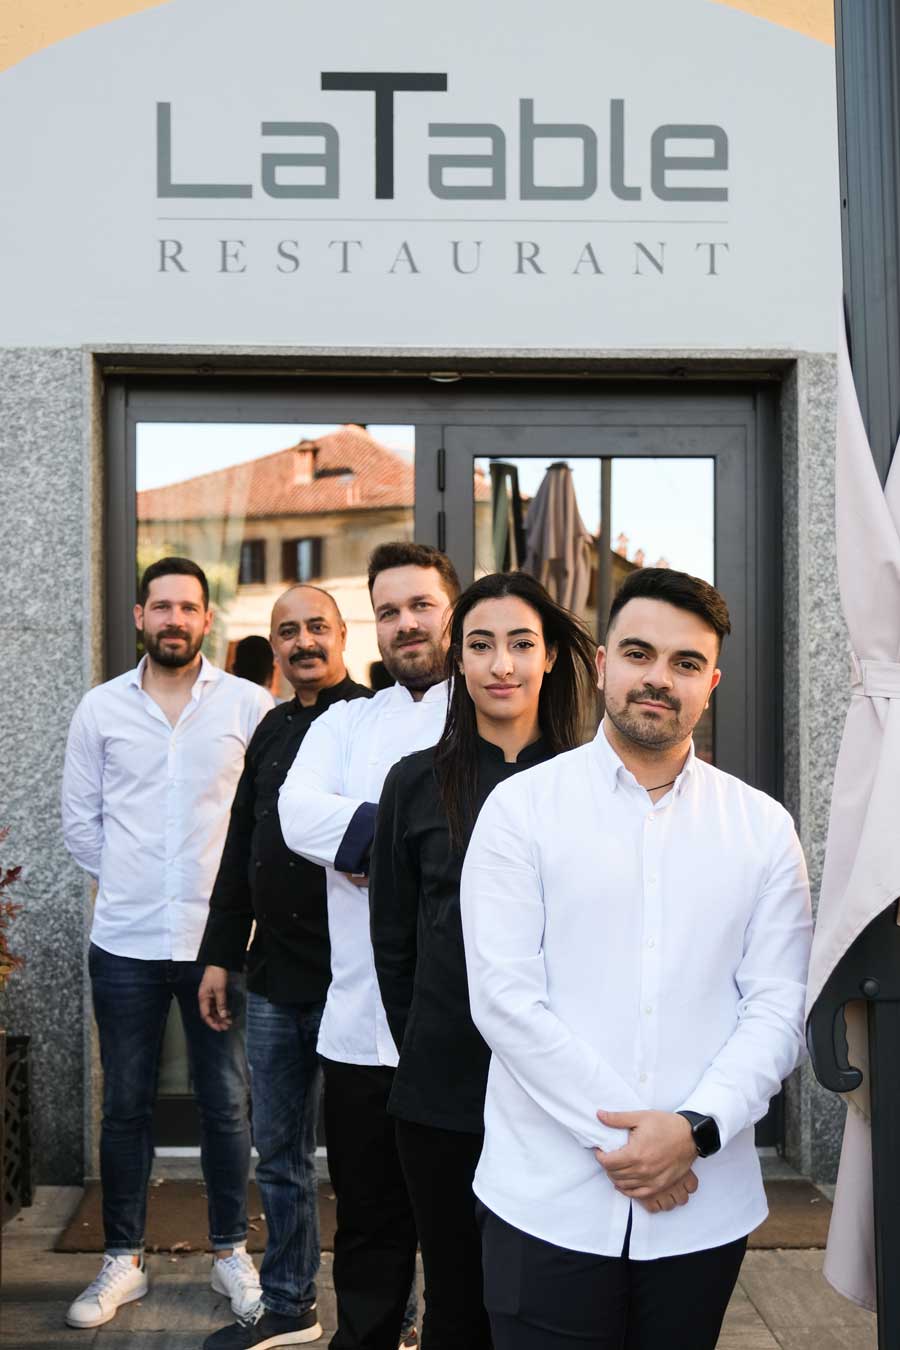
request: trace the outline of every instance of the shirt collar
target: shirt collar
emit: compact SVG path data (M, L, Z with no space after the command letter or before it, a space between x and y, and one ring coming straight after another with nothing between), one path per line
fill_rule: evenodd
M593 742L599 764L604 780L611 791L615 791L619 783L630 783L638 786L632 773L628 770L607 738L603 721L601 721ZM676 796L683 792L694 771L696 758L694 745L692 740L683 769L676 779L673 790Z
M545 742L541 736L538 739L523 748L519 753L515 762L518 766L524 766L536 763L546 758L548 754ZM477 740L479 756L489 762L506 763L505 757L502 748L478 735Z
M322 711L338 701L346 700L356 685L348 674L336 684L320 690L314 704L306 706L301 703L296 692L293 697L285 706L297 713L313 714Z
M200 670L192 688L192 697L196 697L198 692L198 686L204 683L220 679L223 672L213 665L201 651L201 661ZM148 660L146 653L134 669L129 674L128 684L142 689L143 677Z
M399 701L427 703L442 701L446 704L448 693L448 682L444 680L428 688L425 692L421 700L414 700L409 690L400 684L395 684L393 688L395 696Z

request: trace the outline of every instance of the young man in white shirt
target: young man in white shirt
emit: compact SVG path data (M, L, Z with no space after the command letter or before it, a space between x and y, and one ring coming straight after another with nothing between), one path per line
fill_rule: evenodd
M325 1082L325 1124L330 1174L338 1203L333 1269L339 1323L330 1350L396 1350L414 1272L416 1231L396 1148L393 1122L386 1109L397 1056L378 989L369 930L367 872L377 804L387 772L401 756L437 743L446 717L447 691L444 681L448 611L460 588L450 559L434 549L406 542L379 545L369 560L369 583L380 655L395 684L369 699L335 705L312 725L279 793L279 817L287 847L326 868L332 975L318 1041Z
M160 1048L172 997L179 1002L202 1124L202 1159L208 1194L213 1288L229 1297L236 1313L242 1313L259 1300L259 1280L246 1248L246 1198L250 1148L247 1075L243 1046L243 988L234 976L228 999L235 1019L229 1032L219 1034L204 1025L196 1002L203 969L196 959L245 749L259 721L274 704L266 690L214 668L200 652L212 621L207 578L194 561L170 556L145 571L133 617L147 652L135 670L88 691L77 709L69 731L62 792L64 842L75 859L99 883L88 958L104 1078L100 1157L106 1254L99 1276L71 1303L66 1321L75 1328L96 1327L112 1319L121 1304L145 1296L148 1286L143 1257L147 1191L153 1155L152 1128Z
M802 852L788 814L774 800L695 757L691 734L719 681L718 656L730 623L725 601L709 584L668 569L641 569L631 573L614 600L598 670L606 714L593 742L520 775L495 789L479 816L462 873L462 907L472 1015L493 1052L485 1111L486 1139L474 1184L482 1207L485 1296L496 1350L713 1350L750 1233L767 1214L753 1129L802 1053L804 991L811 930L808 884Z

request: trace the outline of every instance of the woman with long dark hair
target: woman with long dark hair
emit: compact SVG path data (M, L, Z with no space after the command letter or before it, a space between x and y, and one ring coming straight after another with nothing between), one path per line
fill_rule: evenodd
M372 852L369 890L372 937L380 991L399 1058L388 1109L395 1118L400 1156L416 1220L425 1274L424 1350L489 1350L492 1337L483 1304L480 1243L471 1182L481 1149L489 1051L470 1018L459 901L460 874L467 844L481 805L498 782L581 743L594 676L594 643L575 616L558 605L535 579L524 573L498 573L481 578L460 595L451 613L448 670L451 680L447 723L438 745L400 760L389 773L381 797Z

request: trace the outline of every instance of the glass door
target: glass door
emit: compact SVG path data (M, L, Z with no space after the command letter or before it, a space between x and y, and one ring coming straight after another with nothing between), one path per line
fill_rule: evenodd
M761 636L755 629L753 534L755 507L749 481L753 467L744 427L549 424L545 426L445 426L448 547L468 577L509 566L529 570L581 616L601 642L612 593L628 573L640 566L672 566L712 581L725 593L735 629L723 652L723 681L697 735L698 752L724 769L767 787L771 757L760 755L755 730L767 695L753 678L752 653Z

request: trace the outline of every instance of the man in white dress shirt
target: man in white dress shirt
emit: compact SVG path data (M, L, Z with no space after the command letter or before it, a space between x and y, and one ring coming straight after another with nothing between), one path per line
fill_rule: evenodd
M213 1289L227 1295L239 1316L259 1300L258 1276L246 1249L246 1200L249 1160L248 1087L242 1035L244 992L236 975L227 995L236 1020L223 1035L205 1027L196 1002L203 969L196 959L245 749L259 721L274 704L266 690L214 668L200 652L212 621L207 580L199 565L185 558L164 558L145 570L133 616L147 652L135 669L87 692L74 715L67 744L62 796L63 832L69 853L99 883L88 958L104 1078L100 1158L106 1254L98 1277L72 1302L66 1317L70 1327L96 1327L112 1319L121 1304L145 1296L148 1286L143 1257L147 1191L153 1154L152 1123L160 1049L172 997L179 1002L202 1124L202 1159L208 1194Z
M486 1102L486 1141L474 1183L482 1208L486 1300L496 1350L713 1350L750 1233L767 1215L753 1128L802 1054L804 988L811 931L808 885L803 857L790 817L776 801L695 757L691 734L718 683L720 642L731 629L725 601L709 584L668 569L640 569L629 575L613 602L606 644L598 653L599 684L605 695L605 717L593 742L507 781L494 791L479 816L463 869L462 906L472 1014L493 1053Z
M318 1041L325 1082L325 1124L330 1174L338 1205L333 1267L338 1319L331 1350L396 1350L414 1271L417 1234L398 1159L393 1122L385 1110L398 1057L378 990L370 935L366 878L377 804L387 772L399 757L437 742L446 717L447 689L444 681L448 611L460 588L455 571L444 553L408 542L379 545L369 560L369 583L380 655L395 684L371 699L335 704L311 726L279 794L279 813L284 839L290 848L326 868L332 975Z

